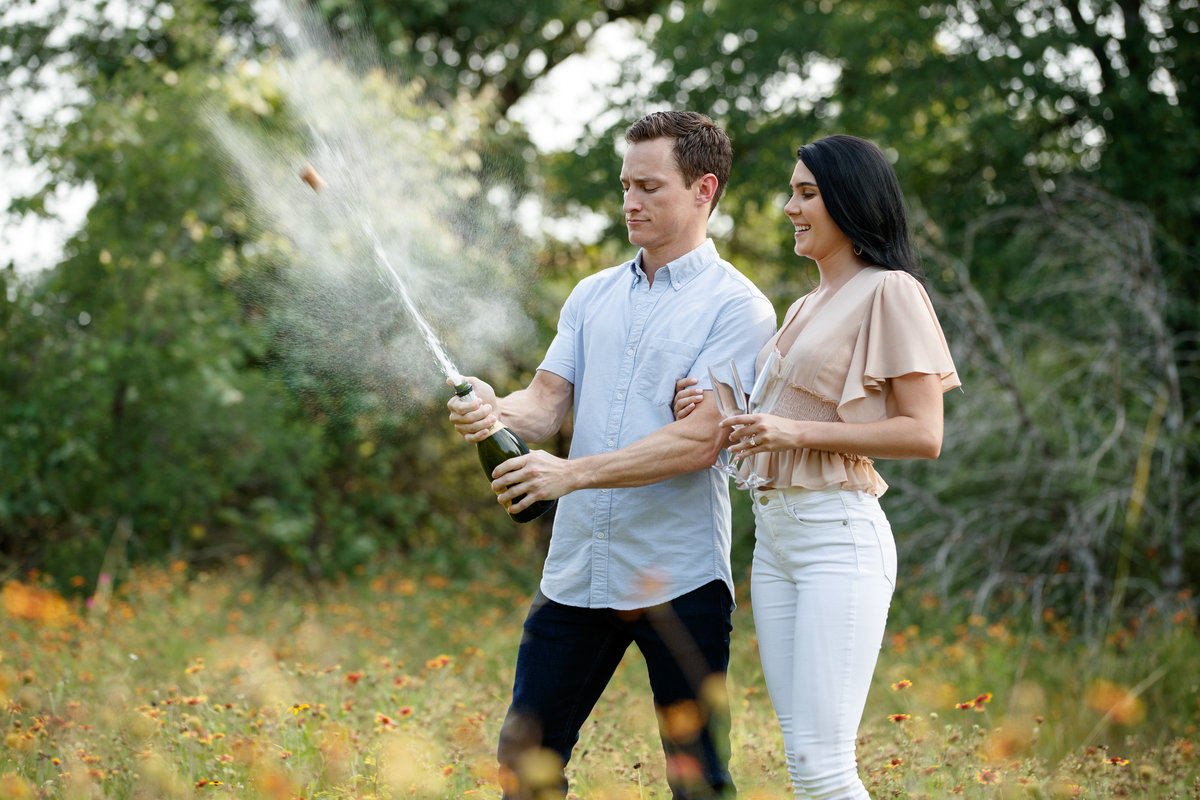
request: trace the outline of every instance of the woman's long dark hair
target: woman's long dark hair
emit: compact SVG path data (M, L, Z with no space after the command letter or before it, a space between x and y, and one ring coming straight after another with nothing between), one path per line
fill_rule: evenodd
M893 168L881 150L870 141L844 134L837 134L806 144L797 151L798 158L813 173L826 208L834 222L867 260L888 269L907 272L923 282L923 277L910 243L904 198Z

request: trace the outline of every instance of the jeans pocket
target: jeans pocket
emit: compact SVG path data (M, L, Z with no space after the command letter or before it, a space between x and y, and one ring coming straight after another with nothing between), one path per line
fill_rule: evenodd
M802 504L783 503L783 508L788 517L802 525L814 527L829 527L834 528L838 526L846 527L850 524L849 518L842 508L830 507L826 509L809 507Z
M897 575L897 552L889 522L869 520L855 520L851 525L858 554L860 571L866 574L876 574L885 578L894 592Z

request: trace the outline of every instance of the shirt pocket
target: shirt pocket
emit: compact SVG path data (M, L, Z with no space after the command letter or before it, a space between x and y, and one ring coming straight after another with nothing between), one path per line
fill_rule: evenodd
M638 396L655 404L669 405L674 398L676 381L688 375L700 350L699 346L688 342L660 338L650 340L642 344L643 352L639 359L633 383L633 390Z

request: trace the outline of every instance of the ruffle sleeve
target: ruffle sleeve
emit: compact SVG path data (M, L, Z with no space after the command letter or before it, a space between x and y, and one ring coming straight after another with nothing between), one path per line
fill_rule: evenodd
M887 383L889 379L912 373L938 375L944 392L961 385L947 342L928 295L916 279L904 272L888 271L882 277L856 339L846 382L837 403L838 415L847 422L864 423L886 418Z

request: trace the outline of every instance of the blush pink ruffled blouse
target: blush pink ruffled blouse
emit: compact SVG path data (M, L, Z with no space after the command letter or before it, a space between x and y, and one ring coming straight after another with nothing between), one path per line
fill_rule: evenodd
M885 420L892 378L912 373L938 374L944 392L961 385L943 332L928 296L918 281L907 273L870 266L857 273L819 308L804 308L812 293L799 298L788 311L780 329L758 354L757 367L760 373L784 332L799 325L794 342L774 363L766 381L783 381L778 402L770 413L791 419L861 423ZM771 476L768 488L824 489L834 487L881 496L888 487L868 457L824 451L803 449L754 455L752 468L759 476ZM750 462L742 465L743 478L749 471Z

